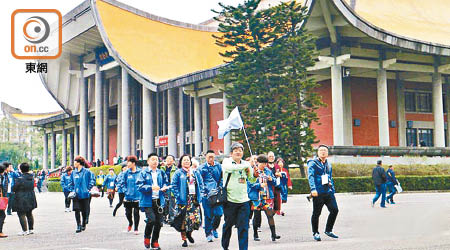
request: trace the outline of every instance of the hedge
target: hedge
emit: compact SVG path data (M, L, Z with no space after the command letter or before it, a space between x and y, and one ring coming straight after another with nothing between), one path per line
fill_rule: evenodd
M439 164L441 165L394 165L394 170L397 176L427 176L446 175L450 175L450 165ZM333 177L350 177L371 176L373 168L375 167L375 164L370 165L358 164L333 164ZM301 178L300 171L297 167L296 169L290 169L289 172L292 178ZM387 170L389 166L383 165L384 169Z
M114 166L108 165L103 165L105 166L97 167L92 167L88 169L96 175L97 176L99 174L100 170L104 172L102 173L106 175L109 173L109 169L112 168L113 168L116 175L117 175L121 172L121 168L123 168L119 165Z
M438 190L450 190L450 175L442 175L440 176L398 176L397 178L401 184L404 191L415 191ZM375 188L371 177L335 177L334 180L336 192L340 193L357 192L374 192ZM304 178L292 178L293 186L293 190L289 192L292 194L305 194L310 192L308 180Z
M450 190L450 175L446 175L444 176L398 176L397 179L399 180L404 191L415 191L438 190ZM336 192L341 193L364 192L374 192L375 190L372 179L371 177L335 177L334 180ZM292 178L293 186L293 190L289 192L292 194L305 194L310 192L308 180L304 178ZM48 188L49 192L61 192L62 190L59 182L48 182Z

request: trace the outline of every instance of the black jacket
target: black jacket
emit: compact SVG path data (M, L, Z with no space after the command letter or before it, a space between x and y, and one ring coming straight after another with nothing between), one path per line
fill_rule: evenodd
M4 174L0 174L0 190L1 196L6 197L8 189L8 177L6 173L2 173Z
M384 169L380 166L378 165L373 169L372 173L372 177L375 185L378 186L386 183L386 173Z
M34 191L34 180L33 175L29 173L25 173L17 179L13 189L15 193L14 200L12 208L13 212L26 212L31 211L37 207L37 203L36 198Z

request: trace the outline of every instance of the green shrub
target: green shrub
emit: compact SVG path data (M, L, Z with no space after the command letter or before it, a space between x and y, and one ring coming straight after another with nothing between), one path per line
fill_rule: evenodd
M413 191L436 190L450 190L450 175L441 175L437 176L401 176L397 177L404 191ZM336 192L340 193L355 192L374 192L375 188L371 177L335 177L334 180ZM293 186L293 190L289 192L292 194L301 194L310 193L309 184L307 178L292 178Z
M51 177L53 178L48 178L48 182L60 182L60 177Z
M113 166L107 165L103 165L105 166L97 167L91 167L90 170L97 176L101 170L102 172L103 170L103 174L107 175L109 172L109 168L113 168L116 175L118 175L121 171L121 166L119 165Z
M62 192L62 188L60 184L60 182L48 182L48 191L51 192Z

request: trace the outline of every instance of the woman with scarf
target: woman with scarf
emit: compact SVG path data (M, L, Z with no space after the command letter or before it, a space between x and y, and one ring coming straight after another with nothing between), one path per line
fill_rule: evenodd
M267 155L268 159L268 166L269 168L272 172L278 183L280 183L281 173L280 168L275 162L275 157L274 152L270 151ZM274 201L274 209L276 213L276 214L280 215L281 213L281 185L276 185L273 187Z
M292 184L289 172L284 166L285 166L285 164L284 160L280 157L281 158L278 158L276 162L281 174L280 180L281 194L281 199L282 203L287 203L288 189L291 190L292 190ZM283 216L286 214L282 211L281 210L281 215Z
M276 180L271 170L267 168L268 160L267 155L259 155L257 158L257 165L254 172L254 176L256 177L256 182L248 182L248 187L249 197L251 201L251 209L254 213L253 219L254 241L260 241L258 234L258 229L261 225L261 211L264 211L268 220L269 226L271 231L271 235L272 241L277 241L275 240L282 238L276 234L274 216L275 215L274 204L274 196L273 189L276 184Z
M181 233L181 237L183 242L182 247L188 247L187 239L190 243L194 243L192 236L192 232L199 229L202 223L200 206L202 198L204 195L203 181L199 172L191 169L192 164L191 155L185 154L179 159L178 169L173 176L171 184L171 190L175 198L176 214L171 226Z

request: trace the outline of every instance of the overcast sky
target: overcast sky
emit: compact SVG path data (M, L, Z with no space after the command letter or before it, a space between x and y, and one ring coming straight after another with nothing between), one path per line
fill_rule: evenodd
M31 60L19 60L14 58L11 54L11 15L14 10L19 9L57 9L64 15L78 5L84 1L80 0L15 0L13 1L2 1L0 11L0 24L5 35L0 40L1 76L0 89L0 101L5 102L14 107L19 108L28 113L39 112L47 112L61 110L60 106L55 101L44 87L39 78L39 74L25 74L25 63ZM219 9L218 3L221 2L230 5L236 5L244 0L135 0L119 0L122 2L150 13L171 19L191 23L199 23L211 18L215 15L210 9Z

